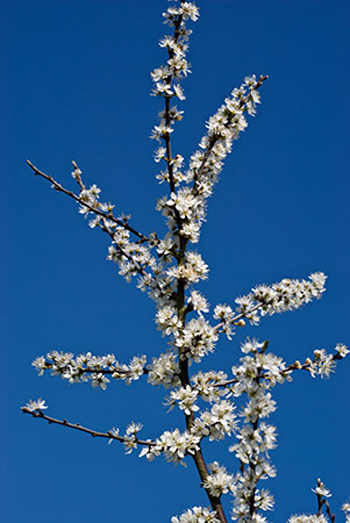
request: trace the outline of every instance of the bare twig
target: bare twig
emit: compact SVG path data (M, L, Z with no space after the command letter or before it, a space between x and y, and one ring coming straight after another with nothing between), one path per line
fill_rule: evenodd
M334 523L336 518L335 514L332 514L332 512L330 508L330 504L329 503L325 498L324 503L326 507L326 511L328 516L329 516L331 523Z
M106 438L110 440L114 440L118 441L122 443L126 443L130 442L130 438L125 437L116 435L113 431L102 432L90 429L82 426L78 423L71 423L66 420L59 420L55 418L45 415L41 410L32 410L25 406L21 408L22 412L32 415L35 418L40 418L46 420L50 424L57 424L65 427L70 428L89 434L94 437ZM137 444L148 446L152 446L156 445L156 442L152 440L140 440L136 438L132 440Z

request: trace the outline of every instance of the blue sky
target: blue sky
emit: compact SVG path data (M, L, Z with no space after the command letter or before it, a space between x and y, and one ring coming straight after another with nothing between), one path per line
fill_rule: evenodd
M125 456L122 448L22 415L19 409L29 398L45 397L52 415L102 430L117 426L124 428L130 420L143 421L145 437L153 437L183 421L173 412L167 415L161 391L140 382L131 387L115 382L105 392L82 385L72 386L48 375L39 379L30 364L35 357L52 349L103 354L113 351L122 362L141 352L153 356L164 350L164 343L154 325L154 307L147 297L117 276L115 266L106 261L107 239L87 227L73 202L51 190L45 181L33 176L25 163L26 157L66 185L72 184L70 160L77 160L88 183L98 183L106 199L112 199L118 210L133 214L133 223L147 231L164 230L161 216L154 211L155 201L165 191L154 179L158 166L151 160L155 144L148 138L162 104L148 95L151 89L150 71L165 60L157 41L165 31L160 14L168 4L165 0L123 2L116 0L42 1L2 0L2 109L2 245L2 272L3 392L1 396L5 458L0 480L0 491L4 497L4 523L100 523L104 520L162 523L192 505L207 503L191 462L187 469L170 465L160 458L151 465L135 456ZM259 328L247 327L230 343L222 343L204 366L228 371L239 356L239 344L247 335L270 340L270 349L289 361L306 358L316 348L332 349L338 341L350 344L348 298L350 293L349 258L348 96L349 92L349 3L341 0L234 0L200 1L201 20L194 25L189 58L194 71L186 82L185 118L177 127L174 150L189 156L203 133L205 120L217 109L224 97L250 73L270 75L261 91L263 104L230 155L210 205L199 248L211 269L210 279L201 287L211 303L230 302L258 283L272 283L285 277L306 278L310 272L322 270L330 277L323 299L298 311L265 319ZM332 506L341 522L340 506L350 494L349 469L350 391L350 361L344 360L330 380L314 380L304 374L274 392L280 408L271 420L278 426L279 446L271 455L280 473L268 486L278 501L270 520L283 523L291 513L314 510L316 501L310 490L320 476L333 492ZM218 459L229 466L228 442L206 447L208 461Z

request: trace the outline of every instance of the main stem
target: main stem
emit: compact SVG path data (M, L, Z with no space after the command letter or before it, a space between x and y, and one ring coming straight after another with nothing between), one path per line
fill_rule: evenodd
M179 278L177 284L176 296L177 314L183 330L186 324L186 316L185 293L187 282L185 278ZM184 266L188 241L181 233L183 221L178 210L174 206L174 215L177 227L177 232L179 240L178 249L176 256L178 267ZM173 168L173 161L171 147L171 139L169 131L163 138L165 143L166 151L166 158L168 174L168 179L171 193L176 193L176 191ZM190 381L188 365L188 358L184 349L180 347L179 352L179 376L182 386L190 385ZM208 477L209 472L199 444L199 450L193 454L193 459L203 484ZM216 513L221 523L227 523L220 498L212 496L209 491L206 490L212 508ZM170 96L165 96L165 120L167 125L171 124L170 111ZM174 37L176 42L180 35L180 27L182 19L182 15L180 15L175 23L175 32ZM190 415L185 415L187 429L190 430L194 422L194 416L192 412ZM166 81L171 84L173 76L169 76ZM173 51L169 49L169 58L173 57ZM185 1L181 0L182 4Z
M177 303L178 317L184 330L186 323L186 313L185 298L186 280L182 279L179 279L177 289ZM200 477L202 485L208 477L209 472L201 449L199 444L199 449L192 456ZM180 379L182 386L190 385L190 381L188 367L188 359L186 354L183 349L180 349L179 354ZM205 490L212 508L216 513L221 523L228 523L219 497L216 497L210 494L209 490ZM185 256L188 240L179 235L178 266L183 266L185 262ZM189 431L194 424L194 416L192 412L190 415L185 415L186 419L186 426Z

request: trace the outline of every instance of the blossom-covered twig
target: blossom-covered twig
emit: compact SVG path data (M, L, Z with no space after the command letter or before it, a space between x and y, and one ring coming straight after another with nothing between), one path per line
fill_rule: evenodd
M342 360L346 355L350 353L346 345L342 343L338 343L335 348L335 354L328 354L325 349L315 349L313 360L308 357L302 365L298 359L287 367L280 358L280 368L278 369L280 382L283 382L286 378L291 380L292 371L301 370L309 371L312 376L319 375L322 377L329 377L330 373L334 371L336 363L336 361ZM210 386L214 388L227 387L236 383L240 380L236 377L228 380L211 382ZM258 378L275 381L277 376L269 370L267 371L261 370Z
M260 98L257 92L264 82L268 79L268 75L261 75L257 81L255 77L247 77L246 82L249 91L246 95L243 85L240 89L233 90L231 99L227 98L224 105L220 108L217 114L212 117L208 124L209 136L201 142L200 147L205 151L200 160L199 166L195 165L192 168L194 173L193 180L193 191L195 194L199 192L199 183L200 179L207 167L208 161L213 152L215 156L215 146L220 142L224 141L227 151L230 152L230 139L237 139L239 134L246 126L244 119L242 119L242 113L246 111L250 114L255 114L255 104L260 102ZM228 136L228 130L231 130L232 136ZM225 151L221 151L221 159ZM215 159L221 161L217 158Z
M69 352L60 352L53 350L48 353L45 358L43 355L35 359L32 364L41 376L45 370L50 370L53 375L60 376L71 383L86 382L90 380L93 387L99 387L105 390L109 381L105 375L109 375L116 380L120 379L125 380L127 384L137 380L143 375L149 372L146 368L146 355L134 356L128 365L119 363L113 354L109 354L105 356L96 356L88 352L75 356Z
M266 285L258 285L247 295L236 298L236 315L230 305L217 305L214 310L214 318L222 320L214 327L218 331L225 332L229 339L232 332L232 326L241 326L245 325L244 320L248 319L253 326L259 324L261 317L267 315L271 315L297 309L303 305L308 303L314 299L320 299L325 291L325 283L327 276L321 272L309 274L309 280L285 279L270 286Z

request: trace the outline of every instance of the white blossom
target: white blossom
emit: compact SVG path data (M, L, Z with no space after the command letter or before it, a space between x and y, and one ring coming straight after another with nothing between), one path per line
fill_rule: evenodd
M192 389L190 385L186 385L185 387L181 387L176 390L171 391L170 396L168 402L171 406L177 404L179 408L185 412L185 414L189 415L193 412L200 410L196 402L198 394L198 390Z
M328 523L326 518L322 515L318 516L319 515L308 515L310 516L304 515L298 515L296 516L291 516L291 517L288 521L288 523Z
M199 448L200 437L196 435L192 434L187 431L181 433L178 428L172 431L166 431L156 440L156 444L148 449L147 451L141 452L141 455L146 455L147 459L151 460L162 453L164 454L165 458L169 461L176 463L182 462L187 454L193 454L200 449Z
M93 373L91 376L92 381L92 385L94 388L98 388L99 386L102 390L106 390L107 386L107 384L111 381L102 373L96 373L98 374Z
M320 375L322 378L325 377L329 378L331 372L335 372L334 371L336 364L334 360L333 355L327 353L325 349L318 349L314 351L314 360L311 362L310 360L309 371L313 378L316 375Z
M350 352L346 345L342 343L338 343L335 348L336 351L338 352L339 356L343 358L344 357L348 354L350 353Z
M179 374L178 363L176 359L176 355L172 352L169 352L162 354L158 357L153 358L152 362L149 366L148 377L148 381L153 385L162 385L167 388L171 386L175 386L179 383L178 372Z
M32 412L39 411L39 412L43 410L48 408L49 407L45 404L45 400L39 398L36 400L30 400L25 406L26 409Z
M324 484L319 478L315 489L310 489L319 496L325 497L328 498L332 496L331 492Z

